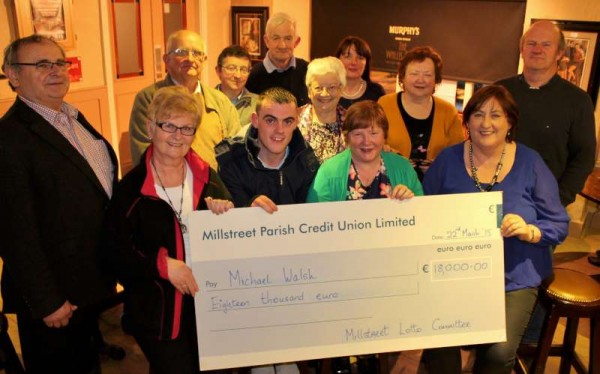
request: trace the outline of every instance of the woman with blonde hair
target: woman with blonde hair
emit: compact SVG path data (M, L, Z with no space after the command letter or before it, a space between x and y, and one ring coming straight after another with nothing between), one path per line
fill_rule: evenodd
M188 228L188 215L193 211L210 209L213 213L220 214L233 207L230 195L216 172L190 148L199 124L202 111L199 103L186 88L179 86L168 86L157 91L148 109L147 129L152 143L142 156L141 162L122 179L113 196L110 215L111 249L115 251L113 256L119 280L123 286L125 298L122 321L123 329L133 335L149 362L151 373L199 373L194 296L199 289L191 268L191 252Z

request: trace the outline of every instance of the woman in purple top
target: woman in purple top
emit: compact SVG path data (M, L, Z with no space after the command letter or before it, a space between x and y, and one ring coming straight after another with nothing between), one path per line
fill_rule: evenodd
M463 112L463 124L468 132L468 139L464 142L447 148L440 153L425 176L423 186L426 195L495 191L503 191L503 219L500 227L504 242L507 342L476 346L475 373L510 373L514 363L516 351L531 315L537 296L537 288L543 279L552 274L552 262L549 247L561 243L568 233L569 218L560 201L556 180L538 153L527 147L514 141L518 114L517 106L505 87L491 85L481 89L475 93ZM424 361L433 373L461 373L459 347L428 350L424 354Z

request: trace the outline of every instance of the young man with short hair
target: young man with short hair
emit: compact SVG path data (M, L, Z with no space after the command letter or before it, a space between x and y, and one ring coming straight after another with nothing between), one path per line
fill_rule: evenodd
M259 96L255 112L252 116L252 124L243 138L226 139L216 147L217 161L219 165L219 174L230 192L237 207L252 206L259 206L272 213L277 210L276 204L292 204L305 202L308 189L314 178L319 165L318 161L312 149L305 141L297 126L298 120L297 103L295 97L289 92L281 88L270 88Z

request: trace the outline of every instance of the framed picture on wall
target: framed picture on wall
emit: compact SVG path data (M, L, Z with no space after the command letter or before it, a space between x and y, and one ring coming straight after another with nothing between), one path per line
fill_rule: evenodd
M232 9L232 44L237 44L247 49L253 62L261 60L265 57L266 51L266 47L263 41L263 37L269 12L268 7L234 7Z
M600 85L600 22L575 21L561 20L549 20L556 24L562 29L565 38L566 46L564 54L558 63L558 73L562 78L567 80L578 86L590 94L595 105ZM532 23L540 20L538 19L532 19Z
M38 34L46 36L58 42L66 49L71 49L75 47L72 19L71 0L14 0L19 36L24 37L33 34Z

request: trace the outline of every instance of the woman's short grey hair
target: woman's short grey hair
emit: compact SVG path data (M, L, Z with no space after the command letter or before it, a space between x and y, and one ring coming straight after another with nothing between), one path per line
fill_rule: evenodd
M321 76L325 75L329 73L333 73L337 75L338 78L343 88L346 84L346 72L345 68L343 64L339 59L335 57L330 56L328 57L318 58L314 59L309 63L305 81L308 88L312 82L317 76Z

